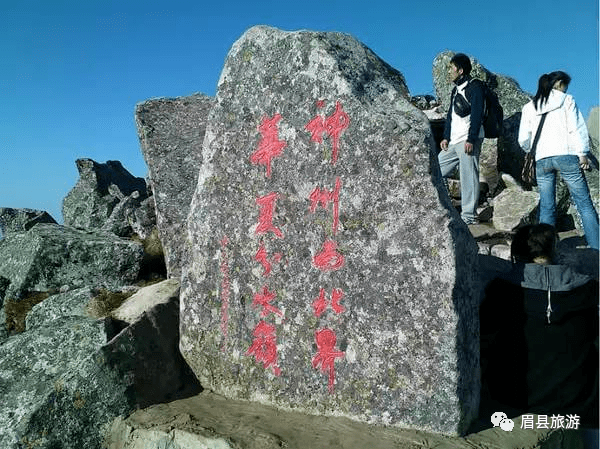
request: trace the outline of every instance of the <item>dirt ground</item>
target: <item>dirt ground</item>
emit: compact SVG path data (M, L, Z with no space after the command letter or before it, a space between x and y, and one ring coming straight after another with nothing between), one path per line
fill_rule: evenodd
M512 431L506 431L498 427L493 428L490 419L482 419L473 427L488 427L461 437L454 437L408 429L374 426L358 423L345 418L313 416L290 412L251 403L226 399L207 390L196 396L166 404L157 405L135 412L124 421L133 429L145 429L155 433L168 433L175 429L214 438L222 437L235 449L399 449L508 449L512 448L575 449L598 448L583 440L587 437L581 430L547 429L521 429L522 417L513 417L514 427ZM110 448L126 449L127 445L114 445Z

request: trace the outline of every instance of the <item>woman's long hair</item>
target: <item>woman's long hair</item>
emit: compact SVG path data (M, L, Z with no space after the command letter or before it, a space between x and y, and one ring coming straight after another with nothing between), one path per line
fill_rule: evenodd
M537 109L542 107L544 103L546 103L553 87L553 85L550 81L550 74L543 74L539 79L538 84L538 88L533 100L534 106Z
M555 71L548 74L544 74L539 78L538 85L538 89L535 95L533 100L536 110L542 107L544 103L548 101L549 96L556 82L559 81L563 82L567 87L571 81L571 77L566 73L562 71Z

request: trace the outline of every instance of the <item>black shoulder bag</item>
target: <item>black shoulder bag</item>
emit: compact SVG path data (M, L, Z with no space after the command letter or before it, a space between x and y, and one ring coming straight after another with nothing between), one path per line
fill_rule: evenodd
M547 113L543 113L541 119L541 120L537 129L530 151L526 153L522 170L521 177L524 182L533 186L537 186L536 175L536 148L545 119Z

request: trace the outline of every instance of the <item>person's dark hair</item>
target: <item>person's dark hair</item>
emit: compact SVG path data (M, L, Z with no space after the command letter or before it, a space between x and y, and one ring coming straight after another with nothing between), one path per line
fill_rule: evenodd
M551 91L553 87L553 83L550 83L550 78L549 74L543 74L538 81L538 88L533 100L536 110L542 106L547 101Z
M552 86L558 81L560 81L567 86L569 85L571 81L571 77L566 73L562 71L555 71L548 74L550 79L550 82Z
M463 76L469 75L472 69L470 58L466 55L462 53L457 53L451 58L450 63L455 65L459 69L463 69Z
M571 81L571 77L566 73L562 71L556 71L548 74L544 74L539 78L538 85L538 89L534 97L534 105L536 109L540 108L543 104L547 102L549 96L554 86L557 81L562 81L567 87Z
M557 236L555 228L552 225L541 223L534 225L526 225L518 228L513 238L511 246L511 257L513 262L532 263L536 258L541 257L550 260L553 258Z

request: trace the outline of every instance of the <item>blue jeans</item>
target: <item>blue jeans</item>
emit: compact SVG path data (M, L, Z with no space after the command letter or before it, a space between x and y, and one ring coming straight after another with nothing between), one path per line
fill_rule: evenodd
M579 157L572 155L563 156L554 156L541 159L536 162L536 177L539 188L540 198L540 210L539 219L540 223L546 223L555 226L556 218L556 191L557 173L560 173L568 188L573 201L581 218L587 242L590 248L599 249L599 225L598 216L591 199L588 186L584 175L579 165Z
M459 170L461 193L461 217L467 224L476 219L477 215L476 209L478 204L479 196L479 158L483 139L478 139L473 145L473 150L471 154L466 154L464 149L465 141L450 145L446 151L442 150L438 155L438 159L443 178L449 176L455 169L458 164Z

